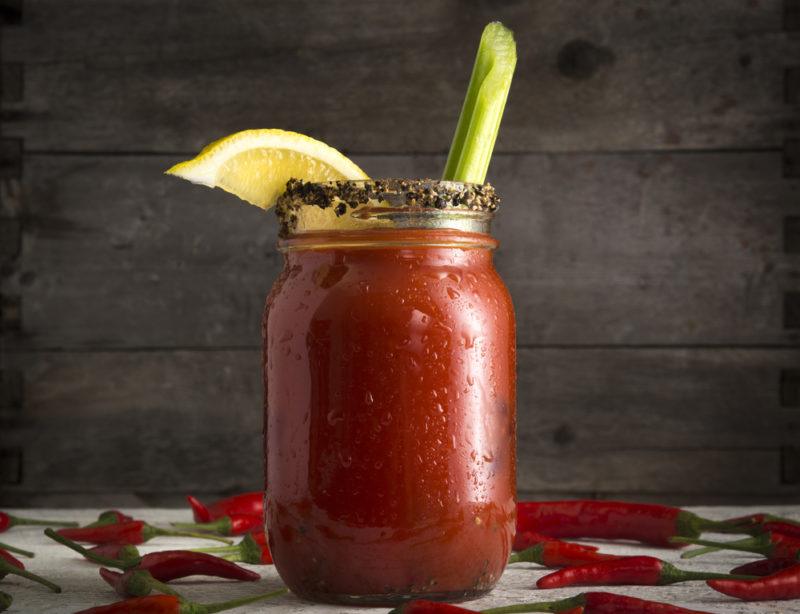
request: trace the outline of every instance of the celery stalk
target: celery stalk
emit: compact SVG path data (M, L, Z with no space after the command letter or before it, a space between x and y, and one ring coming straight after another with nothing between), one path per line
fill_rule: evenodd
M482 184L485 179L511 83L516 62L516 47L512 32L499 22L492 22L484 28L468 88L442 179Z

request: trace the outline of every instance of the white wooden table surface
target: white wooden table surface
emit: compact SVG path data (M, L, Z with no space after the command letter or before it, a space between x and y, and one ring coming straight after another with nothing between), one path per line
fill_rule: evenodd
M81 560L79 555L45 537L41 527L16 527L0 535L0 541L36 552L34 559L21 558L29 570L42 575L62 586L64 592L56 595L41 586L17 577L8 576L0 582L0 589L13 595L14 603L8 612L42 613L66 613L119 600L111 588L99 578L97 566ZM800 601L741 603L713 591L700 581L661 587L640 587L574 588L554 590L537 590L534 582L548 571L533 564L517 564L507 569L495 590L482 598L462 605L474 609L479 609L522 602L554 600L588 590L607 590L715 613L800 613ZM274 590L283 585L273 566L248 566L262 575L262 581L253 583L238 583L197 578L173 582L177 590L193 601L208 603ZM678 552L651 548L630 544L602 544L602 549L611 553L656 555L691 570L726 571L756 556L744 553L720 552L681 562ZM386 613L390 608L367 608L321 605L304 602L290 594L282 597L233 610L238 613L271 612L293 614ZM800 506L763 506L758 508L720 507L689 508L702 515L712 518L724 518L757 511L764 511L800 519ZM11 513L36 518L76 520L83 524L95 520L100 510L37 509L33 510L6 510ZM123 509L127 513L166 528L169 522L191 520L189 510L161 509ZM139 547L143 553L167 549L201 547L207 543L192 539L158 537ZM738 539L734 536L720 536L724 539Z

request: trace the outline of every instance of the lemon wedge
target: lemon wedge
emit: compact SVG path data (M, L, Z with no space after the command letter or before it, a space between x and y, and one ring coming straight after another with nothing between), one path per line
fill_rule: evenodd
M370 179L364 171L337 150L315 139L298 133L276 129L251 129L228 135L208 145L193 159L179 163L167 170L166 174L177 176L192 182L210 187L219 187L256 206L267 209L273 206L276 200L284 191L288 180L294 178L315 182Z

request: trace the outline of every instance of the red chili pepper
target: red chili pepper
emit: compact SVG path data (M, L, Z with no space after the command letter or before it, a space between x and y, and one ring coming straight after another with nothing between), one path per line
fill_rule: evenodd
M798 560L790 558L780 558L776 559L762 559L738 566L729 572L733 574L740 574L758 576L767 576L781 570L798 564Z
M241 494L219 500L207 506L203 504L193 496L186 497L193 510L195 522L210 522L223 516L237 514L253 515L263 517L264 513L264 491L255 491Z
M258 565L274 564L266 539L266 535L263 533L251 533L246 535L243 540L233 546L198 549L192 550L196 552L215 553L230 561L243 562Z
M133 517L125 514L118 510L107 510L100 513L97 520L89 524L85 525L85 528L94 527L133 521Z
M201 575L243 581L255 581L260 579L260 575L237 565L233 562L210 554L185 550L171 550L149 553L142 556L129 551L126 558L107 557L94 551L94 549L89 550L54 532L48 530L48 536L74 550L93 562L123 570L145 570L152 574L155 579L161 582L168 582L175 579L196 575Z
M0 612L7 610L11 606L13 602L13 598L10 594L0 591Z
M724 594L746 601L777 600L800 599L800 563L776 572L768 576L754 580L747 581L725 580L711 580L706 583L713 589Z
M259 531L255 531L250 533L251 537L259 544L264 546L268 546L268 540L266 532L263 530Z
M761 525L761 529L766 532L778 533L785 536L800 539L800 525L790 523L775 521L770 521Z
M600 553L595 549L577 544L555 540L541 542L521 552L515 553L510 556L508 564L523 562L534 562L549 568L556 568L580 565L619 558L619 556Z
M0 549L4 549L4 550L25 556L31 558L32 558L36 555L33 552L19 548L0 542Z
M26 570L24 564L8 552L4 550L0 549L0 580L9 574L20 576L39 583L49 588L56 593L61 593L61 588L52 582L38 575L32 573Z
M230 543L229 541L213 535L161 529L150 525L140 520L119 523L94 527L62 529L58 530L58 534L72 540L98 544L114 543L121 544L140 544L158 536L176 536L201 538Z
M279 596L287 593L286 588L272 592L214 604L202 604L179 600L175 595L153 595L131 599L103 606L96 607L79 611L74 614L210 614L234 608L261 600Z
M705 540L684 538L675 538L679 543L700 545L709 547L685 553L681 558L692 558L707 551L720 550L734 550L761 554L771 559L791 558L800 561L800 540L777 533L765 533L758 536L731 542L717 542Z
M15 526L31 525L46 526L78 527L78 523L69 521L58 521L34 519L14 516L8 514L4 512L0 512L0 534Z
M542 502L518 502L517 507L517 532L532 531L558 538L575 538L628 539L663 547L677 547L669 538L676 536L697 537L704 531L716 529L721 523L700 517L693 513L679 508L661 505L591 500L570 500Z
M229 536L233 536L240 535L257 530L263 530L264 522L262 516L242 514L232 514L223 516L212 522L200 523L171 523L177 528L195 531L208 531L219 534Z
M648 586L664 585L687 581L718 579L753 579L752 575L735 577L728 574L711 573L682 570L665 561L649 556L631 556L565 568L542 577L537 582L537 587L543 589L559 588L569 586L641 585Z
M529 531L525 531L523 532L518 532L515 536L512 548L513 551L521 551L543 542L554 541L560 541L556 538ZM594 546L584 546L582 547L596 551L599 549Z

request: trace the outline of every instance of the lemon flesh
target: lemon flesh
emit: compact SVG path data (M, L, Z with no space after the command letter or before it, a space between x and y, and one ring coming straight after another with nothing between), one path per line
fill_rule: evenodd
M295 178L316 182L369 179L362 169L335 149L315 139L298 133L275 129L255 129L240 132L224 137L208 145L193 159L179 163L167 170L166 174L174 175L195 183L211 187L218 187L233 194L249 203L265 209L272 207L277 199L284 192L288 179Z

